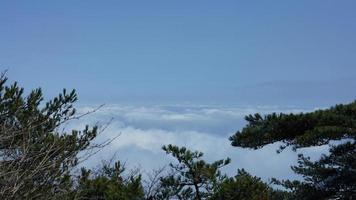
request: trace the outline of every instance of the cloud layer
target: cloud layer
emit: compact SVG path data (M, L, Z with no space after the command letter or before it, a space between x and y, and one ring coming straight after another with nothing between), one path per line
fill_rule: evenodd
M243 126L245 123L243 119L245 115L257 112L263 113L278 112L303 112L303 109L290 107L289 108L269 107L239 107L205 106L178 105L170 106L133 106L107 105L96 112L85 117L80 120L71 122L66 129L74 128L79 129L83 128L85 124L93 125L97 123L104 124L112 119L110 126L97 138L97 142L120 135L116 140L97 154L87 161L86 165L93 166L98 165L102 159L109 159L116 154L119 159L125 162L129 168L139 167L148 172L152 170L166 165L173 160L161 150L162 145L168 144L172 144L180 146L185 146L193 150L198 150L204 152L205 160L212 161L228 157L232 158L232 163L223 170L228 174L233 176L238 168L244 168L254 175L259 176L266 180L272 177L283 178L297 178L290 169L290 165L296 164L297 153L293 152L288 149L279 154L275 153L280 144L275 144L269 145L259 150L253 150L237 148L231 146L227 138ZM300 150L317 159L322 153L327 151L327 147L324 146L316 148L311 148ZM95 106L79 106L78 113L84 113L93 110Z

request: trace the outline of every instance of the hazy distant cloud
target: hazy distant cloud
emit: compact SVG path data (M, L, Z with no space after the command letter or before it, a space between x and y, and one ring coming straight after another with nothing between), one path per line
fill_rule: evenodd
M236 88L236 94L240 102L250 102L251 104L278 105L294 105L317 106L328 107L335 104L351 102L351 101L355 100L356 96L352 90L356 87L356 80L352 78L337 79L329 80L318 80L319 77L314 80L274 80L251 85L241 86Z
M262 107L264 106L256 107L234 107L212 106L203 106L205 105L195 106L178 105L172 106L129 106L107 105L99 110L93 115L88 118L92 120L114 118L114 121L125 127L132 127L145 130L150 129L162 129L168 131L178 132L183 131L195 131L220 135L220 136L233 133L245 124L244 116L258 112L264 113L275 112L280 112L284 111L289 112L301 112L306 110L297 108ZM79 112L84 112L92 110L94 107L90 106L79 108Z
M76 121L67 128L82 128L86 123L93 124L97 122L104 123L108 121L112 118L114 119L110 125L105 131L96 141L100 141L120 135L113 143L87 162L91 165L97 165L101 159L108 159L116 153L120 160L126 161L129 167L135 167L139 166L146 170L154 169L167 164L172 159L161 150L162 145L169 144L173 144L204 152L205 157L208 161L212 161L228 157L232 158L232 163L223 170L232 176L236 172L237 168L244 168L255 175L260 176L266 180L272 177L294 177L289 166L296 163L297 154L289 150L284 151L280 154L275 153L280 144L273 144L259 150L251 150L232 147L228 140L228 136L232 135L235 131L241 128L244 123L243 117L248 114L259 112L265 113L274 112L300 112L306 110L294 108L262 107L230 107L208 106L149 106L143 107L129 106L109 105L79 121ZM327 147L309 149L309 154L318 156L321 152L325 152ZM86 112L91 110L95 107L89 106L83 106L79 108L79 112Z

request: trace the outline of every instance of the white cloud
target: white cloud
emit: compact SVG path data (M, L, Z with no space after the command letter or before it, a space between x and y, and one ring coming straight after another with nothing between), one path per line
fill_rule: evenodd
M251 150L232 147L227 138L244 125L243 117L248 114L252 114L256 112L266 113L275 112L300 112L305 110L293 108L286 109L275 107L241 107L195 106L160 106L140 107L128 106L108 105L96 112L84 118L69 125L70 128L82 128L86 123L93 124L96 122L103 123L107 122L110 118L114 119L110 125L105 131L96 141L101 141L113 137L120 134L119 138L88 161L88 165L97 165L101 159L110 159L116 152L120 160L126 161L128 166L133 167L139 166L148 171L166 164L173 160L161 150L162 145L171 144L181 146L185 146L193 150L198 150L204 152L205 160L212 161L229 157L232 159L232 163L223 170L230 175L235 175L237 168L244 168L253 174L261 177L265 180L272 177L283 178L296 177L290 169L290 165L296 164L297 153L290 150L286 150L280 154L275 153L280 144L267 145L265 148L258 150ZM323 147L301 150L317 158L322 152L326 152L327 148ZM79 112L84 113L91 110L96 107L84 107L79 107Z

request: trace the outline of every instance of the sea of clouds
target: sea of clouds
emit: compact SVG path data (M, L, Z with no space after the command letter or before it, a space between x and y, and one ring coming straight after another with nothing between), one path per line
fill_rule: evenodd
M232 163L224 168L223 172L231 176L235 175L238 168L243 168L252 174L261 177L266 181L273 177L282 179L289 178L299 178L291 171L290 166L297 164L297 153L304 153L315 159L328 150L328 146L305 148L294 152L288 148L278 155L276 151L281 143L270 144L259 150L244 149L231 146L228 138L245 125L244 116L258 112L264 114L275 112L299 113L311 110L300 108L292 107L242 106L231 107L204 105L172 105L138 106L112 105L105 105L95 112L85 116L78 120L71 121L65 128L70 129L83 129L86 124L93 125L99 124L104 127L109 122L109 126L102 132L95 142L99 143L111 138L118 137L106 147L85 162L86 166L95 167L99 165L102 160L108 160L114 157L124 162L127 168L140 168L142 173L148 173L153 170L164 166L175 161L160 148L164 145L171 144L187 147L192 150L203 151L206 161L214 161L228 157L232 158ZM89 106L81 105L77 109L79 115L95 110L98 106Z

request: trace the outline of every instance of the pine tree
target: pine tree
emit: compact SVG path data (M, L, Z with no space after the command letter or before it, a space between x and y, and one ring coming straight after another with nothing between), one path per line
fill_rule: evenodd
M299 165L291 168L294 172L303 176L305 181L273 181L290 189L291 189L296 199L351 199L356 198L356 132L356 102L344 105L338 105L325 110L318 110L310 113L290 114L270 114L263 117L260 114L250 115L245 118L249 124L230 138L233 146L257 149L269 144L279 141L284 142L278 151L281 151L288 146L292 146L294 150L303 147L317 146L327 144L332 140L346 139L348 142L330 147L330 155L323 155L320 160L313 162L307 157L299 154Z
M273 200L288 199L288 193L286 192L275 190L265 183L260 180L262 179L255 176L252 176L247 172L243 169L239 169L237 175L234 177L225 179L215 192L211 200Z
M75 117L75 110L72 104L78 99L74 90L68 93L65 89L61 95L44 104L41 89L36 89L32 91L27 95L24 94L24 89L19 87L16 82L8 87L6 84L7 79L4 74L0 78L0 189L0 199L53 199L66 193L70 193L71 181L69 177L69 173L72 168L78 164L79 160L78 153L92 147L91 142L97 135L98 131L97 127L89 128L88 126L82 131L72 130L70 133L60 132L59 128L62 124Z
M226 177L221 174L219 169L226 165L230 163L230 159L220 160L214 162L210 164L201 159L204 153L196 151L192 152L184 147L180 147L169 145L162 148L167 154L171 154L178 162L177 164L171 163L170 166L173 171L171 175L161 178L160 188L160 192L155 199L169 199L173 198L182 199L194 199L198 200L210 198L218 184Z
M104 164L100 170L96 172L82 168L81 174L78 179L78 185L76 189L76 193L75 198L78 199L115 200L119 199L122 200L140 200L144 198L144 193L143 188L141 182L141 174L131 174L127 177L122 176L125 169L120 162L116 162L112 167L110 164Z

